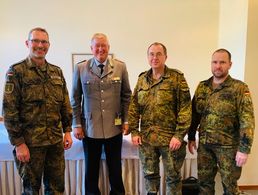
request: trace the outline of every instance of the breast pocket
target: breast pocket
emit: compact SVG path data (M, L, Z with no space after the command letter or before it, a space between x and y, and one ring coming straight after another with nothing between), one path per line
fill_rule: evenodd
M197 97L196 98L196 109L198 113L203 113L205 111L206 103L207 105L206 100L206 95L201 95Z
M111 80L111 85L114 93L120 95L121 91L121 82L122 84L121 80Z
M157 104L162 105L167 105L172 102L173 102L173 99L172 90L170 86L171 85L161 85L157 92Z
M51 89L52 87L51 92L52 94L49 95L53 95L56 101L60 102L61 100L62 102L64 97L63 92L63 85L64 85L61 79L55 79L51 80Z
M25 80L23 86L22 91L23 97L23 101L26 102L42 102L44 99L44 87L42 82L41 81L33 80Z
M149 94L149 88L145 87L142 87L138 89L138 101L139 105L143 106L144 105L148 102Z
M83 82L84 88L82 89L86 91L85 92L84 94L89 98L95 98L99 96L99 94L98 94L100 91L100 83L99 81L91 80L87 80Z
M231 92L232 93L228 92L229 93L226 93L218 95L217 100L215 106L216 104L215 110L221 115L225 117L230 116L228 117L232 116L233 117L237 115L236 102L235 94Z

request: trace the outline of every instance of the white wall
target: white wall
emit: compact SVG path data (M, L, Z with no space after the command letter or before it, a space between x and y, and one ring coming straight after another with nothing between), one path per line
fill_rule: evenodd
M258 29L257 25L258 11L258 2L255 0L231 0L223 1L225 0L220 0L219 38L218 43L218 47L224 47L228 49L232 54L232 58L233 64L230 73L232 76L246 82L249 86L252 95L254 106L255 111L255 115L258 116L258 84L257 70L256 64L258 53L258 41L257 37ZM256 169L256 163L258 159L256 155L258 151L258 141L256 135L253 145L252 150L247 163L243 168L243 172L239 181L239 185L257 185L258 183L257 174L258 176L258 169ZM258 117L256 117L256 124L258 124Z
M209 70L210 52L217 47L218 33L219 1L192 0L186 1L169 0L169 1L144 0L140 1L134 0L127 1L111 0L102 1L86 0L76 0L72 1L64 0L53 0L37 1L29 0L25 1L13 0L1 0L0 9L0 55L0 63L1 67L0 76L0 89L3 89L4 75L9 65L22 59L27 56L28 51L24 44L28 32L32 27L41 26L47 29L50 35L51 46L47 58L50 62L55 63L62 67L70 89L72 76L71 59L71 53L90 52L89 45L89 41L95 32L105 32L109 37L111 45L111 51L118 58L127 63L132 88L134 88L139 73L149 68L147 63L146 52L147 48L152 42L157 41L163 42L167 46L168 52L167 66L175 67L184 72L193 93L198 82L208 77L210 74Z
M192 95L199 81L210 77L210 60L212 52L219 47L226 47L232 52L234 64L232 68L232 74L238 78L243 79L245 55L245 40L247 25L248 0L214 0L210 1L204 0L186 0L182 1L174 0L138 0L102 0L98 1L92 0L47 0L43 1L33 0L0 0L0 64L1 68L0 75L0 111L2 107L2 98L5 72L10 65L26 57L28 53L25 42L29 30L37 26L46 28L50 35L51 46L47 58L49 62L57 64L63 69L70 92L72 76L71 53L90 53L89 41L95 32L102 32L107 34L110 40L112 53L118 58L127 63L132 90L134 87L139 73L149 68L146 57L146 49L153 42L158 41L164 43L168 50L167 66L177 68L184 72L192 92ZM253 183L247 179L246 183ZM258 183L257 179L253 182Z
M225 48L229 50L232 54L232 60L233 64L230 71L230 75L241 80L244 80L245 66L246 42L247 35L248 7L248 0L220 0L220 10L219 29L219 33L218 48Z
M258 47L258 36L257 38L258 30L257 22L258 14L258 0L249 0L248 24L247 34L246 59L245 77L245 81L249 86L254 105L256 127L258 124L258 84L257 86L258 80L258 75L257 77L258 69L257 65ZM253 146L248 161L246 165L243 169L243 175L242 175L239 183L245 185L257 185L258 183L257 175L258 175L257 163L258 159L257 155L258 151L258 140L257 127L256 129Z

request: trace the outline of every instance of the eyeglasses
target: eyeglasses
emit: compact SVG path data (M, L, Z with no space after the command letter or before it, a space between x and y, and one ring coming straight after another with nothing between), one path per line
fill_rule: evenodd
M45 45L49 44L49 41L45 40L33 39L29 40L33 43L37 44L42 43L40 44Z
M152 52L147 55L150 57L157 57L157 58L162 56L164 55L160 52L156 53L152 53Z

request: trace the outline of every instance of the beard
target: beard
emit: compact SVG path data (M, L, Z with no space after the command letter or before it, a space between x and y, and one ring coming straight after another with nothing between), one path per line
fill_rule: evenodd
M228 73L228 71L225 72L221 71L212 71L213 76L218 79L222 79L226 77L227 77Z
M32 53L32 55L34 58L41 59L45 58L47 51L47 49L41 48L35 48Z

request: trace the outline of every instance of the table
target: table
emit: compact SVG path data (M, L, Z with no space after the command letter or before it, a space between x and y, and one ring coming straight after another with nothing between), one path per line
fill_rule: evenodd
M16 169L12 154L13 146L9 142L6 130L2 122L0 122L0 195L14 195L21 194L22 188L21 181ZM138 154L138 148L132 144L131 140L130 136L124 136L123 140L122 155L122 173L126 194L127 195L145 195L144 181ZM84 189L84 171L85 169L82 142L73 137L73 147L65 152L65 162L66 166L65 173L65 195L81 195L85 194ZM197 163L196 156L188 153L181 171L183 179L184 178L191 176L197 177ZM99 184L102 195L108 195L109 184L105 157L103 154L102 157L99 176L100 174ZM161 180L160 195L165 195L165 186L164 175L161 173ZM160 167L162 173L163 168L162 163ZM40 194L44 194L42 189Z

